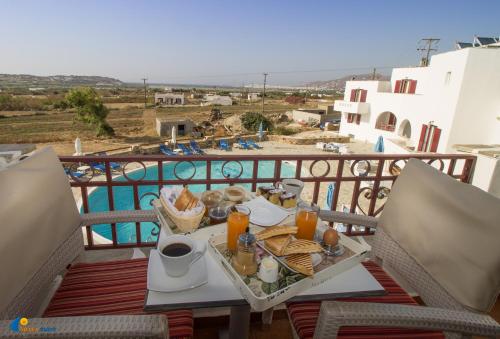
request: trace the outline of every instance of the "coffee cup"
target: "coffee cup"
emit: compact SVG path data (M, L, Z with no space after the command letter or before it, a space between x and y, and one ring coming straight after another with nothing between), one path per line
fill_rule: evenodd
M275 186L283 188L286 192L295 194L297 199L299 199L302 191L304 187L304 183L300 180L292 178L286 178L279 182L277 182Z
M189 270L192 265L204 255L206 248L205 244L201 245L185 235L172 235L165 238L165 239L158 248L159 254L166 272L169 276L178 277L185 275Z

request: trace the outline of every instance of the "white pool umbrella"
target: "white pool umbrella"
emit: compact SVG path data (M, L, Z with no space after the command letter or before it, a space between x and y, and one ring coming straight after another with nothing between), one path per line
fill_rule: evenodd
M75 140L75 155L82 155L82 146L81 141L79 137L78 136Z
M176 126L172 126L171 137L171 141L174 147L175 147L176 141Z

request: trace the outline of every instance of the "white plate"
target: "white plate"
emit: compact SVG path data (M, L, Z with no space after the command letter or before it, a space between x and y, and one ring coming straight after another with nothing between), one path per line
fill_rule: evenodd
M250 222L253 224L266 227L276 225L278 224L288 217L290 213L275 205L270 202L263 197L260 196L242 204L246 206L251 210L250 218Z
M176 292L195 288L208 282L208 277L206 264L204 256L202 257L193 264L186 275L179 277L172 277L167 274L164 267L157 249L152 249L150 253L147 277L147 286L148 290L160 292Z

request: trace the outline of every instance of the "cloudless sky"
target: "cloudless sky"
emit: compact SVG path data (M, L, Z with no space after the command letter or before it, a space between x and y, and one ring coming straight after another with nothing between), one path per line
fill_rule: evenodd
M327 80L354 73L368 73L373 66L404 66L417 64L420 56L416 49L419 39L426 37L440 37L439 52L453 49L455 40L472 41L473 35L496 36L500 35L500 1L465 0L373 1L368 0L346 1L300 1L288 0L216 1L80 0L0 0L0 73L19 73L41 75L68 74L112 76L124 81L137 82L144 76L151 82L183 83L230 84L237 85L263 82L261 72L270 72L269 84L299 84L314 80ZM293 73L295 71L310 71L328 70L330 71ZM390 69L380 69L387 74Z

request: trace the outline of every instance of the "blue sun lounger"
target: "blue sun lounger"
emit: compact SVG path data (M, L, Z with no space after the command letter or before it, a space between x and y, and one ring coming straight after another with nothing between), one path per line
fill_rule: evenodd
M85 175L83 174L85 173L83 173L79 171L72 171L68 168L64 168L64 170L66 174L71 176L72 175L73 177L80 178Z
M185 155L193 155L193 153L186 145L182 144L178 144L178 146L182 151L184 156Z
M242 148L246 150L250 150L251 148L246 142L241 139L238 139L238 143Z
M170 149L165 145L160 145L160 152L164 154L165 155L170 156L174 156L178 154L176 153Z
M247 145L248 145L256 149L262 149L263 147L259 145L254 141L250 139L247 139L246 141Z
M205 154L205 153L200 147L198 143L194 140L190 140L190 144L191 148L196 154L200 154L201 155Z
M227 140L220 140L219 143L219 148L222 150L229 151L230 149L229 144L228 146Z

